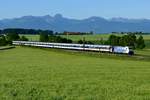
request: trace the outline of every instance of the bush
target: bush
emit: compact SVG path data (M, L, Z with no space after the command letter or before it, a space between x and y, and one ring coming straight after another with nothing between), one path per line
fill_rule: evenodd
M0 46L5 46L7 43L6 39L4 35L0 35Z
M49 38L49 42L62 43L72 43L72 40L64 38L63 38L59 36L50 35Z
M8 33L7 35L6 33L7 41L15 41L20 39L19 35L16 33Z
M29 41L27 40L29 39L24 36L23 36L18 40L23 41Z
M48 42L49 40L48 34L44 33L40 33L40 41L43 42Z
M140 36L137 40L137 46L135 46L139 49L141 49L145 48L145 43L143 37L144 36Z

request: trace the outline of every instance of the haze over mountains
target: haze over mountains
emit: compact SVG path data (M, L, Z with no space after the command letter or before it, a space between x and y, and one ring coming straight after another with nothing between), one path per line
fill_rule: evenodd
M9 28L21 28L32 29L36 29L51 30L59 32L67 31L76 32L88 32L92 31L96 33L100 33L119 32L134 32L139 31L146 32L150 32L150 20L148 19L135 19L117 18L107 19L100 17L93 16L93 17L88 18L80 20L76 19L71 19L63 17L61 14L57 14L54 16L47 15L45 16L26 16L18 18L10 19L6 19L0 20L0 29Z

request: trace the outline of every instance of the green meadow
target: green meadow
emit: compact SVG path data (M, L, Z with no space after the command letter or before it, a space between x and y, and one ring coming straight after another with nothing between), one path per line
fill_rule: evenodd
M67 50L49 49L45 49L26 47L21 47L17 46L16 48L8 49L2 49L6 47L1 47L0 54L0 100L149 100L150 98L150 39L150 35L143 35L145 40L146 48L143 50L135 50L136 55L132 56L100 53L90 52L80 52ZM106 35L102 34L103 35L76 35L62 36L68 38L73 39L73 41L78 41L84 37L88 40L95 41L101 38L106 39L110 36L107 33ZM39 35L26 35L30 41L39 41Z
M82 40L84 38L89 41L96 41L101 39L102 38L105 40L109 39L107 38L112 34L97 34L93 35L59 35L66 38L71 39L74 41L77 41L81 39ZM29 37L29 40L35 41L39 41L39 35L25 35L28 39ZM150 35L143 35L143 38L146 40L150 40ZM122 36L119 34L114 34L117 35ZM139 35L136 36L139 37Z
M110 35L111 34L96 34L94 35L67 35L69 36L65 35L59 35L62 37L67 38L73 40L73 42L76 42L80 40L83 40L84 37L86 41L90 41L98 43L96 42L102 40L100 39L107 40ZM24 35L31 41L39 41L39 35ZM145 39L146 48L150 48L150 35L143 35L144 41ZM114 34L117 35L122 36L119 34ZM137 35L137 39L139 36L140 35Z
M92 54L87 52L86 53L82 52L76 52L61 50L45 49L25 47L15 47L17 48L6 50L1 50L0 53L0 99L3 100L150 100L150 64L149 59L145 60L142 58L149 57L150 59L150 54L146 55L143 54L149 53L149 50L141 51L137 51L138 55L131 57L132 56L113 55L96 53Z
M100 38L107 39L109 36L109 34L99 34L97 35L60 35L60 36L65 38L72 39L74 41L82 40L84 38L89 41L96 41L102 39ZM25 35L28 39L29 37L29 40L35 41L39 41L39 35Z

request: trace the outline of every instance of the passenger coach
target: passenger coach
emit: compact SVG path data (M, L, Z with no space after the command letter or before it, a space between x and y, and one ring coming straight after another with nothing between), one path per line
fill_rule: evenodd
M32 46L38 47L53 48L66 49L77 50L92 51L104 52L115 53L127 54L132 55L134 54L133 50L131 49L127 46L123 47L124 46L118 46L104 45L100 45L84 44L77 44L61 43L57 43L41 42L37 42L21 41L13 41L13 45L17 45Z

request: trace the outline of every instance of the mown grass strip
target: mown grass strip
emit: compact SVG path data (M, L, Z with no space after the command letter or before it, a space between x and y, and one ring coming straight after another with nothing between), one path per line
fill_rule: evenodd
M0 47L0 50L5 50L15 48L15 46L2 46L4 47Z

